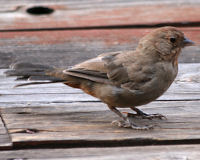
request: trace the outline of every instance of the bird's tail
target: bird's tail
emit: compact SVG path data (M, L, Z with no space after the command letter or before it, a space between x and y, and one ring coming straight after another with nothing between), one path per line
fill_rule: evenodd
M34 82L24 83L16 85L15 87L30 85L41 84L53 83L64 82L64 80L58 76L52 76L54 72L59 73L58 70L53 67L47 66L48 65L35 64L23 62L19 63L16 63L12 65L11 64L11 69L5 72L6 76L15 76L17 77L16 80L32 80L36 82Z

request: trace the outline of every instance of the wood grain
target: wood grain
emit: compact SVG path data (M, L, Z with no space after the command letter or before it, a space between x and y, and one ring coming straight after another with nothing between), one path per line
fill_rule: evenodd
M7 78L2 74L6 70L0 69L0 113L2 120L0 117L0 159L10 160L15 159L76 159L98 160L103 159L129 159L133 160L143 159L152 160L156 159L173 160L199 159L199 152L200 146L195 144L200 144L200 106L200 64L181 64L179 68L180 72L175 82L165 94L156 101L140 107L146 113L160 113L167 116L168 120L148 120L135 117L133 119L137 125L155 125L155 130L139 131L121 128L110 123L118 117L108 110L107 106L96 99L85 94L81 91L59 84L12 88L15 84L22 83L11 78ZM102 53L121 50L135 49L140 38L152 30L152 27L170 25L179 26L186 36L198 44L194 47L184 49L179 62L200 62L199 52L200 48L199 44L200 38L199 17L200 1L186 0L178 2L171 0L138 1L120 0L105 0L97 1L87 0L83 1L61 0L56 1L20 0L7 1L3 0L0 3L0 68L8 68L10 64L19 61L25 61L53 65L59 67L66 67L96 56ZM53 14L36 16L27 13L27 9L37 6L42 6L54 9ZM120 111L131 112L127 108ZM100 147L98 148L87 148L89 147ZM9 151L2 150L13 149Z
M2 160L7 160L10 158L23 159L23 158L27 160L45 160L49 159L64 160L64 159L71 160L78 160L76 159L85 160L116 160L116 157L121 160L137 160L141 159L150 160L188 160L198 160L200 155L200 146L198 145L178 145L180 146L174 145L176 146L151 146L133 147L129 147L101 148L85 148L63 149L39 149L29 150L31 149L12 151L2 151L0 152Z

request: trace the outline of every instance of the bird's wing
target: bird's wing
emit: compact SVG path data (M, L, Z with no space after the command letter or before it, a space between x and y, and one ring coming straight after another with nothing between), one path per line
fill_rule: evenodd
M74 76L90 80L101 83L111 84L115 85L119 87L125 88L129 90L136 90L140 89L139 82L144 82L148 81L152 78L142 71L145 69L140 65L136 65L137 61L137 54L132 51L128 51L126 52L118 52L106 53L94 58L74 66L74 67L64 70L63 73Z
M108 53L102 54L95 58L91 59L88 60L76 65L65 70L63 70L63 73L69 75L86 79L97 82L101 83L112 84L112 83L109 79L107 75L107 69L105 65L105 61L103 59L104 57L113 55L122 53L120 52L110 52L112 53Z

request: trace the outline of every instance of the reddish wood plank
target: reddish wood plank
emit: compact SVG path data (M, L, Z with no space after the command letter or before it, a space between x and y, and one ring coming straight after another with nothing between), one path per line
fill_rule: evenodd
M0 46L5 45L5 44L9 45L8 40L12 38L15 43L15 39L19 38L17 41L17 45L34 44L54 44L70 42L74 42L78 41L83 42L100 41L104 41L105 45L109 46L110 45L118 45L120 44L133 43L135 46L139 39L154 29L150 28L147 28L145 29L104 29L100 30L96 29L92 30L72 30L74 31L69 30L45 31L36 31L28 32L30 31L18 32L4 32L0 34L0 39L2 39L0 42ZM180 30L184 32L187 37L198 43L200 39L200 27L196 27L184 28L178 27Z
M12 5L11 9L7 9L0 13L0 22L1 24L0 29L3 30L12 29L49 28L55 28L64 27L69 28L98 26L127 25L153 25L163 23L172 23L176 22L183 23L199 22L199 15L200 5L199 3L195 4L175 3L171 2L167 3L151 4L143 2L141 5L127 1L122 3L122 1L117 3L110 1L110 3L105 3L104 1L90 4L88 3L79 3L81 4L76 3L76 8L73 2L71 4L63 1L59 3L44 3L43 7L44 6L51 8L55 10L52 14L48 15L38 16L34 16L27 13L26 10L31 7L38 6L37 2L29 3L18 3L14 6ZM0 4L3 6L6 4ZM40 4L42 7L42 2ZM101 7L96 7L99 5Z
M135 48L140 38L153 29L112 29L114 30L106 29L103 30L93 30L61 31L52 31L18 32L2 32L0 35L0 68L8 68L9 64L13 63L16 61L30 61L36 63L41 63L54 65L59 67L73 65L82 61L96 56L102 53L114 51L125 50L130 50ZM184 49L182 55L181 53L180 62L200 62L199 46L194 47L189 47ZM184 32L187 37L196 42L200 42L200 28L179 28Z

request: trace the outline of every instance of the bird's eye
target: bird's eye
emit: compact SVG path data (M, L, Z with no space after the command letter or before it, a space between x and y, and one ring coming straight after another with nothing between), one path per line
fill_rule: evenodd
M171 43L175 43L176 42L176 38L172 37L171 36L170 41Z

